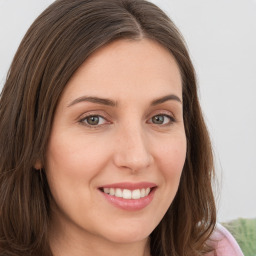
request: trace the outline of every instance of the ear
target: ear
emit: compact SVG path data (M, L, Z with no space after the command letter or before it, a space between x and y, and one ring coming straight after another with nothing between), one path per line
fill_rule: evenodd
M33 167L37 170L41 170L42 168L42 164L40 160L39 159L37 160L36 161Z

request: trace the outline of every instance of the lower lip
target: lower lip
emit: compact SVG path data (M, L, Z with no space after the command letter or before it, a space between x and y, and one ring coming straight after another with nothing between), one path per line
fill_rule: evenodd
M125 210L132 211L136 211L141 210L150 204L153 199L155 191L155 187L149 194L149 195L139 199L126 199L114 196L112 196L101 191L100 191L103 195L108 201L109 202L116 207Z

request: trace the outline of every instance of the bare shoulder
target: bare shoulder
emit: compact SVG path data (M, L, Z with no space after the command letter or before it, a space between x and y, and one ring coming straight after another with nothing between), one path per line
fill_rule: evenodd
M226 228L219 224L217 224L215 230L210 238L208 242L211 247L215 248L215 252L210 252L212 253L207 254L207 256L244 256L238 244L235 239L231 234Z

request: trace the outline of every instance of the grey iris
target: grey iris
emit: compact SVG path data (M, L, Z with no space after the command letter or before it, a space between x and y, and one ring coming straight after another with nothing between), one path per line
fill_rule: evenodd
M152 119L152 122L155 124L163 124L164 122L164 116L162 115L156 115L158 116L154 116Z

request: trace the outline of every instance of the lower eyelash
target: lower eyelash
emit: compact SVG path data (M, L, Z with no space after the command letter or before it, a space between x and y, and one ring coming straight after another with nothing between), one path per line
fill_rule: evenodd
M162 116L167 117L170 121L168 123L164 124L154 124L157 125L161 125L165 126L166 125L170 125L175 122L176 122L175 118L172 116L165 114L157 114L159 115L154 115L151 119L157 116Z
M85 117L84 117L81 119L79 121L80 124L93 128L96 128L105 124L98 124L92 125L87 122L89 121L85 121L89 119L87 118L94 117L98 117L99 119L101 118L105 120L107 119L102 116L98 115L89 115Z

